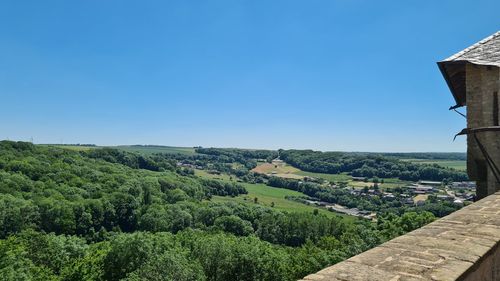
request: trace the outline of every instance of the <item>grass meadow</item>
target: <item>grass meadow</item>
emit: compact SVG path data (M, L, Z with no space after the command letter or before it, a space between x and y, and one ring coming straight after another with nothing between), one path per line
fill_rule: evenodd
M464 160L446 160L418 159L400 159L403 161L408 161L413 163L422 164L436 164L440 166L445 167L451 168L463 171L467 170L466 169L466 161Z

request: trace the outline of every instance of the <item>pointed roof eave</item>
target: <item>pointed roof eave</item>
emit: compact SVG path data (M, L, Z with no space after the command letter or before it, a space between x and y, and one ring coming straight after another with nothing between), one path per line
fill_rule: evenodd
M500 67L500 30L492 35L455 54L444 60L437 63L441 72L447 83L456 101L456 106L451 108L454 108L466 105L465 70L465 65L468 63L474 64Z

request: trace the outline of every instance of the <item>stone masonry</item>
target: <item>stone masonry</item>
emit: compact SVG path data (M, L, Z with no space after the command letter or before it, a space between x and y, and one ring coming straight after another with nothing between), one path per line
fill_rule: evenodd
M467 128L477 128L493 126L498 126L499 120L499 100L500 68L495 66L489 66L470 64L466 64L466 84L467 106ZM477 181L477 196L481 198L500 190L500 185L493 173L493 170L488 166L485 158L478 146L475 136L469 134L467 137L468 151L467 168L470 179ZM500 131L486 131L484 132L476 133L476 136L485 147L487 152L493 159L496 164L500 166ZM493 111L497 111L496 115Z
M454 108L467 106L467 142L468 146L467 161L467 170L470 179L477 182L477 189L476 194L479 199L500 190L500 172L495 173L495 164L500 170L500 109L500 31L466 49L438 63L440 69L454 97L457 104ZM493 160L487 162L486 154ZM479 144L484 146L482 151Z
M496 193L485 198L431 224L387 242L382 245L304 278L303 281L366 281L412 281L435 280L493 281L500 280L500 193Z

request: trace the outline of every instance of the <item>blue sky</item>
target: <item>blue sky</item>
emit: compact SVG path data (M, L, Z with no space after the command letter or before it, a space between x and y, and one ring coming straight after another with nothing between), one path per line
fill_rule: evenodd
M322 150L372 151L466 151L464 138L452 141L453 135L465 126L465 119L448 110L453 99L435 63L500 29L500 0L372 1L367 0L253 1L101 1L16 1L2 0L0 7L0 139L29 140L40 143L148 144L259 148L308 148Z

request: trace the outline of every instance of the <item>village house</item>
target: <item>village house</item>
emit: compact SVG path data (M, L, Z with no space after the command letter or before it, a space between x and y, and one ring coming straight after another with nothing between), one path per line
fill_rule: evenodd
M437 195L436 198L443 201L450 201L450 202L454 201L455 198L449 195Z
M431 193L435 191L435 188L431 186L424 185L418 184L412 184L406 187L414 194L426 194Z
M453 182L450 187L453 189L461 189L472 190L476 188L476 186L475 182Z
M419 181L419 184L424 185L438 187L442 185L442 182L436 181Z

